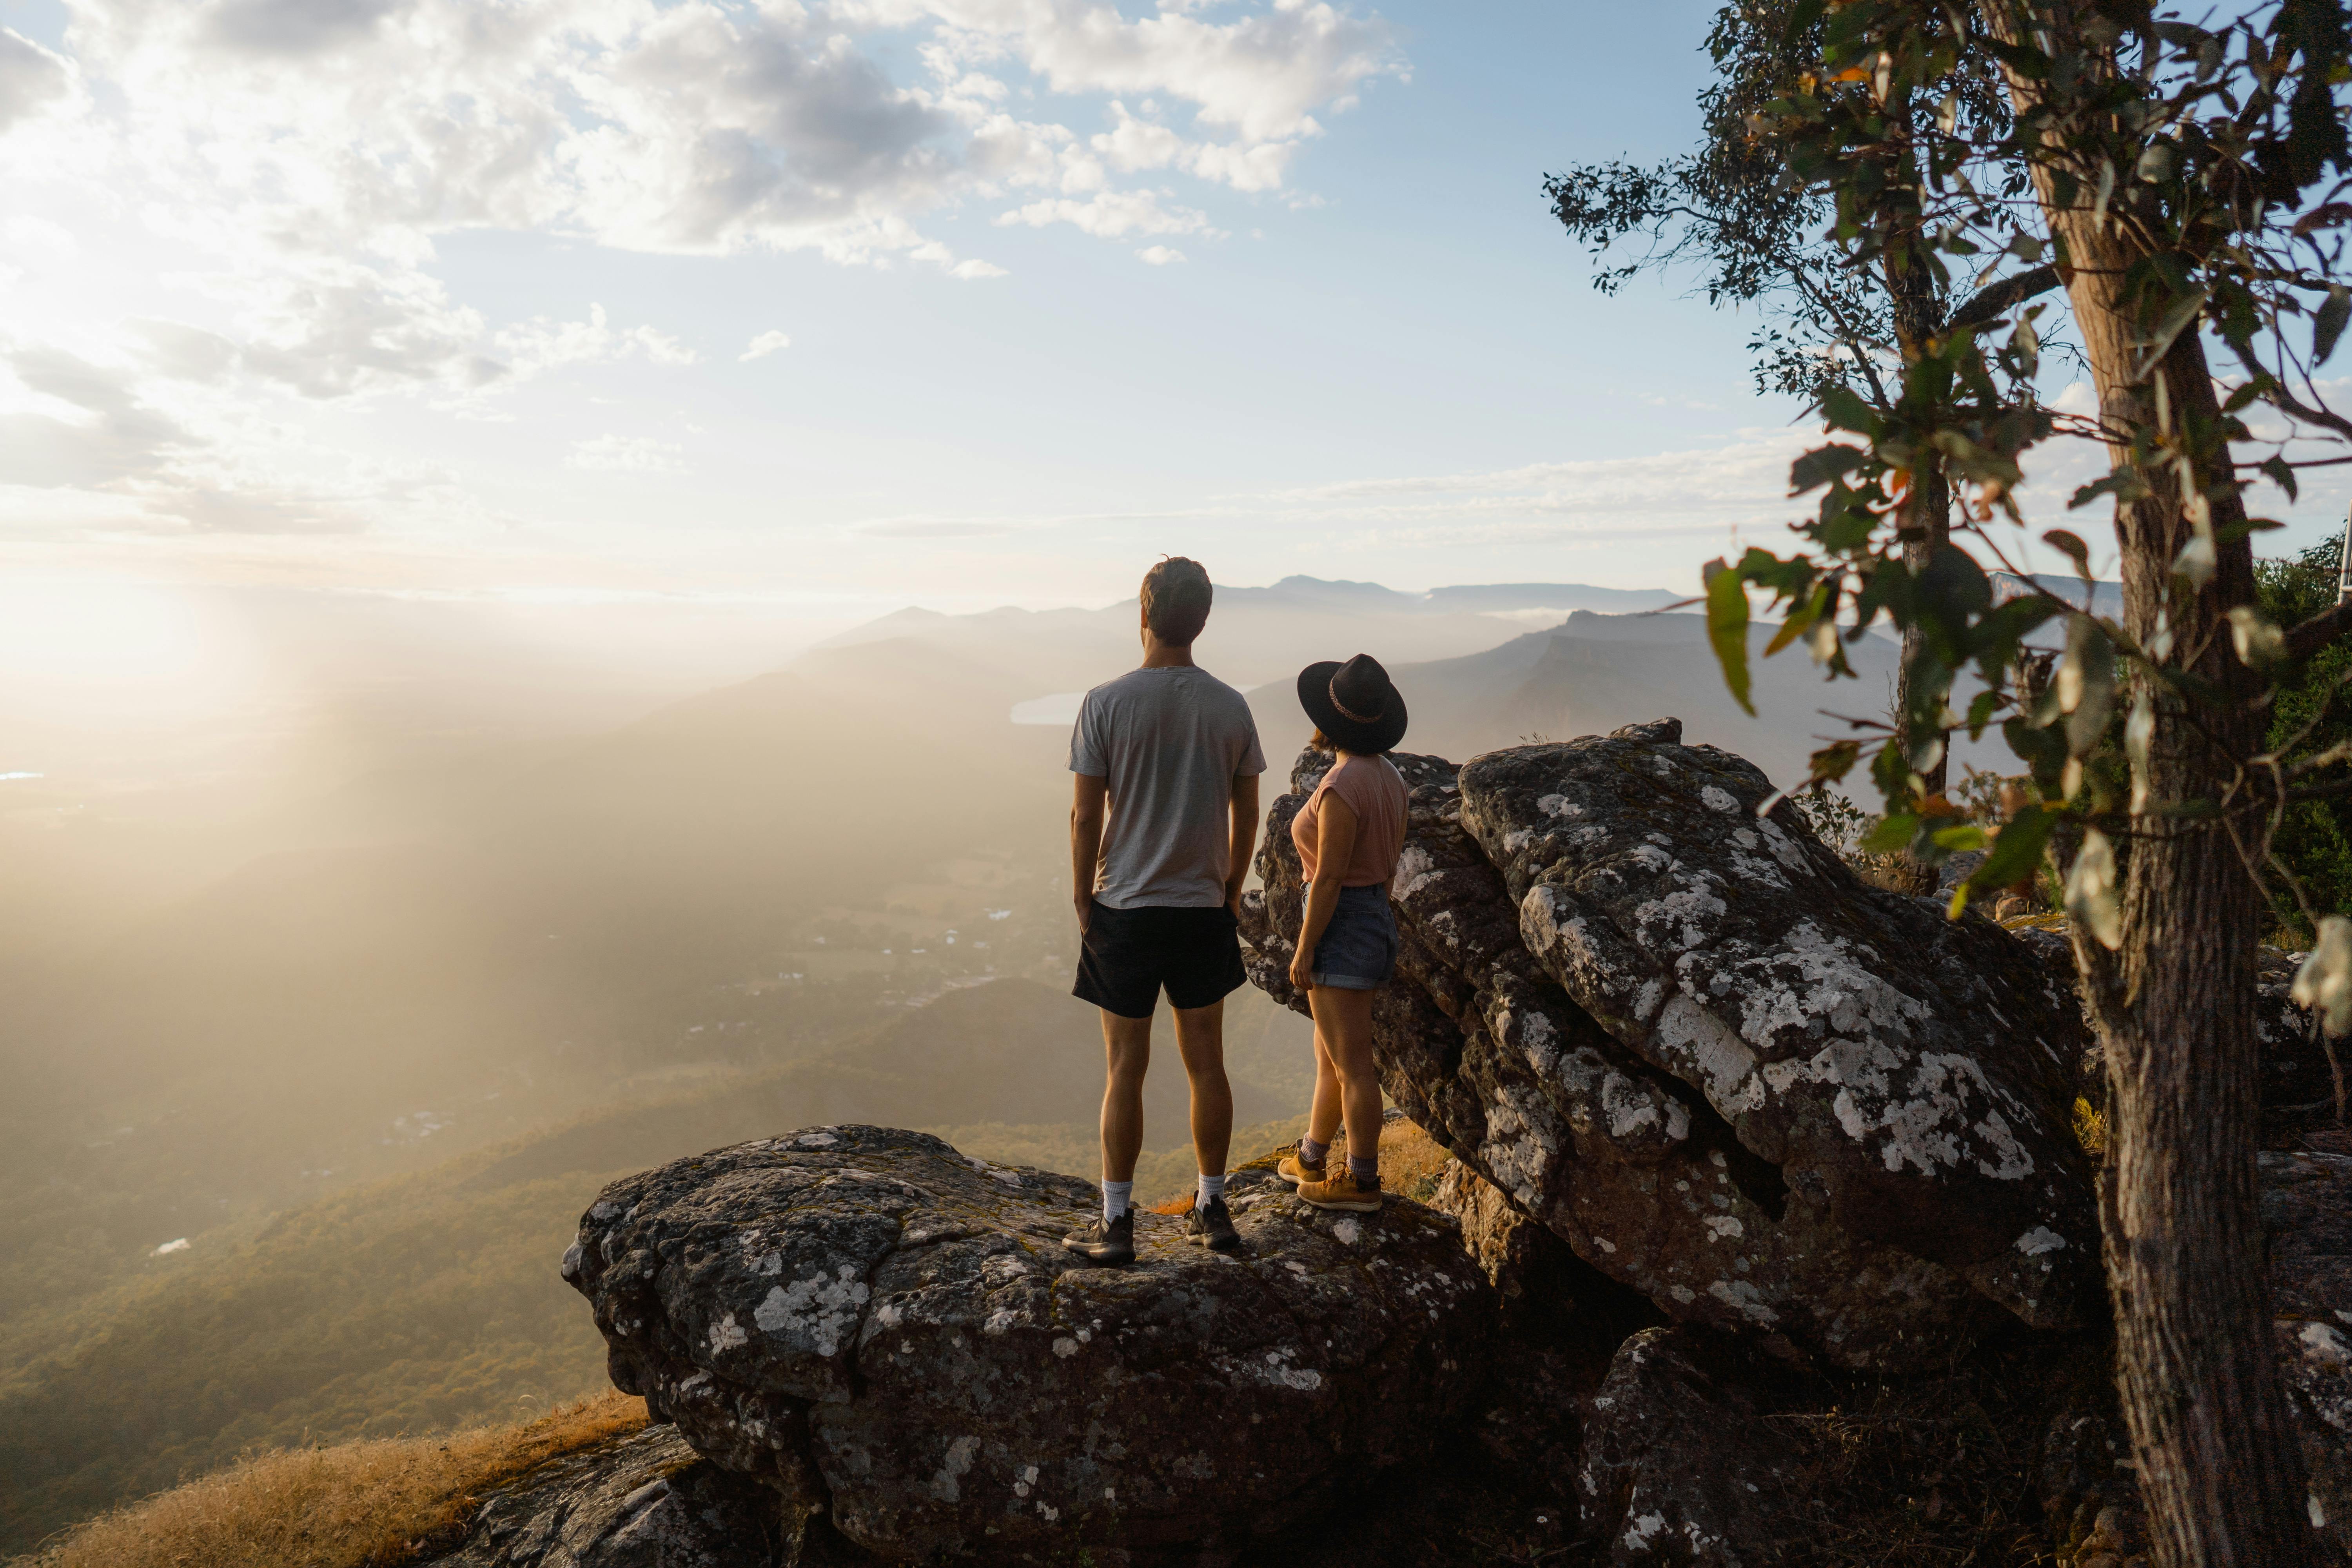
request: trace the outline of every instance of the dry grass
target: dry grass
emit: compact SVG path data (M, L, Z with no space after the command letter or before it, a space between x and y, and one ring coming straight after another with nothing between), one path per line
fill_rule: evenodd
M643 1400L610 1393L569 1405L529 1424L417 1438L373 1439L332 1447L270 1452L90 1521L35 1556L16 1560L18 1568L394 1568L429 1548L454 1545L486 1492L553 1459L645 1426Z
M1850 1403L1830 1410L1767 1415L1801 1474L1792 1519L1807 1561L1830 1568L1950 1568L1998 1564L2017 1568L2050 1564L2044 1521L2031 1481L2033 1449L2050 1417L2032 1387L2019 1391L2009 1383L2038 1384L2042 1379L1976 1373L1926 1379L1916 1384L1852 1390Z

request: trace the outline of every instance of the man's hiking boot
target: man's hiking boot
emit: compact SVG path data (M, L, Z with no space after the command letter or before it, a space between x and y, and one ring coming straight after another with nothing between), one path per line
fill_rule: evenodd
M1135 1260L1134 1235L1135 1215L1131 1207L1109 1222L1098 1217L1088 1225L1066 1235L1061 1244L1066 1249L1102 1265L1125 1265Z
M1221 1194L1204 1206L1196 1202L1187 1215L1185 1239L1189 1243L1222 1252L1235 1249L1241 1243L1234 1226L1229 1208Z
M1277 1165L1276 1173L1279 1179L1296 1187L1325 1181L1328 1173L1324 1163L1305 1164L1295 1152L1282 1157Z
M1360 1185L1351 1173L1342 1167L1323 1181L1300 1184L1297 1195L1314 1206L1324 1209L1360 1213L1376 1213L1381 1207L1382 1193L1376 1179L1370 1185Z

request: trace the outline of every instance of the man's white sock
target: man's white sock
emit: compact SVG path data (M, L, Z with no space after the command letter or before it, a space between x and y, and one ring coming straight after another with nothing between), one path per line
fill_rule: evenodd
M1213 1202L1221 1199L1228 1178L1223 1173L1215 1174L1199 1173L1198 1178L1197 1206L1204 1208Z
M1106 1181L1101 1184L1104 1218L1107 1222L1115 1220L1130 1208L1132 1180L1125 1182L1113 1182Z

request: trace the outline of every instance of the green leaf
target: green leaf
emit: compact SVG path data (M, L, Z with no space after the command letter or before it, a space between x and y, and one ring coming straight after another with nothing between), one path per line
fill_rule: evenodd
M1764 655L1769 658L1780 652L1809 629L1829 604L1830 586L1825 583L1816 587L1804 605L1790 609L1778 633L1769 640Z
M2078 488L2068 500L2068 510L2079 509L2103 494L2113 494L2120 504L2128 505L2146 498L2151 492L2141 476L2130 465L2116 468L2105 478Z
M2053 529L2042 535L2042 542L2065 555L2074 565L2078 576L2087 580L2092 576L2087 544L2080 536L2067 530Z
M1988 689L1979 692L1970 703L1964 725L1972 740L1979 739L2002 699L2002 693L1995 689Z
M1962 853L1982 849L1989 841L1983 828L1977 824L1969 823L1937 831L1931 837L1932 842L1939 847L1954 853Z
M1808 784L1842 781L1859 759L1862 748L1858 741L1847 740L1834 742L1813 754L1810 759Z
M2184 291L2176 298L2158 320L2153 331L2142 346L2143 352L2132 373L2132 380L2136 383L2146 379L2182 331L2196 319L2210 295L2209 289L2200 287Z
M1918 828L1919 819L1915 814L1904 813L1886 816L1861 841L1860 847L1864 853L1885 855L1899 854L1909 846Z
M1743 710L1752 717L1757 712L1750 700L1750 679L1747 656L1747 634L1749 614L1743 574L1725 567L1715 572L1706 585L1707 622L1708 635L1723 673L1727 689Z
M2061 815L2031 804L2021 808L1999 832L1985 860L1970 874L1967 883L1975 891L1990 891L2025 879L2039 867L2045 844Z
M1857 447L1843 444L1833 444L1803 453L1791 466L1790 481L1791 495L1801 495L1839 479L1866 461L1866 454Z
M2260 399L2270 387L2270 378L2263 376L2249 381L2237 388L2224 404L2223 413L2232 415L2239 414Z
M2065 889L2065 906L2070 918L2110 952L2120 948L2123 934L2121 907L2116 894L2117 868L2111 842L2096 828L2086 828L2071 868Z
M1876 415L1852 388L1842 384L1832 384L1822 394L1822 412L1829 427L1875 437L1882 423Z
M2343 333L2348 319L2352 319L2352 291L2339 282L2331 287L2326 299L2318 308L2315 325L2313 366L2315 370L2331 355Z
M2352 1029L2352 922L2340 916L2331 915L2321 918L2312 952L2300 967L2291 986L2290 998L2298 1005L2318 1013L2326 1034L2338 1038Z
M2273 455L2262 462L2261 470L2283 489L2292 501L2297 497L2297 484L2293 468L2282 455Z

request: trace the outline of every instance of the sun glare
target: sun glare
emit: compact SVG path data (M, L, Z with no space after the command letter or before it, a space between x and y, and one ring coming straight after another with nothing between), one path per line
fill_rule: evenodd
M11 716L92 730L198 721L250 706L265 694L266 664L246 630L218 606L167 584L88 576L0 579L0 700Z

